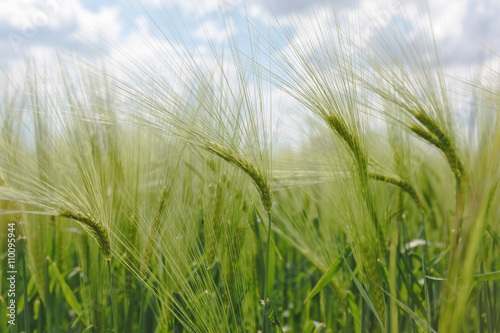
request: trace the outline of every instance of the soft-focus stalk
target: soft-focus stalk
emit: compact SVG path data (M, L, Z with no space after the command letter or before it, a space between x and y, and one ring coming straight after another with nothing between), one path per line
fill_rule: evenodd
M269 254L271 230L271 214L272 213L268 212L268 230L266 246L265 259L264 282L264 305L262 319L263 333L267 333L267 314L268 292L268 287L269 265Z
M110 260L107 260L108 265L108 269L109 283L111 299L113 316L114 332L116 333L120 332L118 330L118 311L115 297L114 293L114 289L112 276L111 265Z

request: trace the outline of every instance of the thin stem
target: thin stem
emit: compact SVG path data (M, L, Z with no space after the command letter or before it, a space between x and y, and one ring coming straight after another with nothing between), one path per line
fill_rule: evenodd
M30 333L29 320L29 301L28 297L27 278L26 270L25 253L24 249L23 247L23 252L21 256L21 268L23 276L23 283L24 305L24 315L25 331L26 333ZM25 246L24 243L23 246Z
M361 296L361 315L360 332L365 332L366 330L366 305L364 300Z
M44 281L45 299L46 303L44 305L45 312L47 324L46 323L47 332L53 332L52 315L52 303L50 291L50 283L48 269L48 262L49 261L45 260L44 265Z
M465 186L461 178L456 175L456 200L455 217L455 221L453 234L452 241L452 249L455 249L458 243L459 237L461 230L462 219L463 215L465 198Z
M143 284L140 285L141 292L140 290L141 298L141 303L139 318L139 327L141 331L143 331L145 326L145 319L144 319L147 308L149 305L149 301L147 304L146 301L146 292ZM144 282L144 284L147 283L147 277L143 282Z
M107 260L108 265L108 269L109 283L111 299L113 315L114 333L120 332L118 330L118 311L114 294L114 289L112 277L111 267L110 260Z
M264 260L263 243L261 238L259 226L257 220L260 215L257 209L256 208L256 212L254 216L254 225L256 237L257 247L258 247L259 259L259 266L260 272L264 272L263 264L264 266ZM263 298L264 290L264 281L261 281L260 286L260 294Z
M266 262L265 261L264 280L264 305L262 319L263 333L267 333L267 308L268 290L268 286L269 264L269 254L271 230L271 214L272 213L268 212L268 230L266 246L265 258Z

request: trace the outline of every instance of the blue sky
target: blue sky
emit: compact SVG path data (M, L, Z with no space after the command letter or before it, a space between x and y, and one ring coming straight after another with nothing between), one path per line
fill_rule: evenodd
M438 48L443 51L443 59L453 71L462 75L473 75L476 65L493 63L500 53L500 1L494 0L434 0L427 3L422 0L252 0L127 0L0 0L0 69L12 76L20 76L26 65L26 59L31 58L47 69L57 68L57 54L68 52L96 64L104 60L128 70L145 65L156 71L181 71L187 57L178 52L190 52L193 61L208 63L214 60L209 41L219 48L233 38L244 53L250 52L246 22L251 22L253 26L251 36L255 43L258 34L274 39L273 52L283 52L295 46L313 52L322 45L324 35L333 31L336 17L355 39L368 46L395 27L405 32L404 37L418 41L430 27L431 23ZM291 123L300 124L303 114L291 115ZM287 109L292 111L294 102L284 97L279 104L292 106ZM269 49L265 43L260 43L265 50Z
M332 1L322 0L256 0L247 2L243 0L149 0L138 1L58 0L1 0L0 5L0 66L5 69L25 58L27 50L39 61L50 62L54 49L68 50L86 58L112 56L118 49L101 37L105 36L126 50L130 47L136 50L147 47L147 39L157 34L157 42L166 42L158 32L169 34L169 27L175 27L181 34L181 38L186 42L191 35L193 43L187 45L204 47L208 46L206 33L216 43L222 43L231 33L220 18L220 8L224 7L231 24L237 33L232 32L240 45L245 45L243 25L239 24L245 20L245 15L249 15L259 28L265 31L274 25L275 19L267 19L272 15L291 32L296 31L297 18L307 21L309 8L330 8ZM438 45L448 52L449 65L466 67L485 59L485 52L481 50L481 43L491 46L500 45L500 2L492 0L436 0L426 6L421 0L407 0L399 2L395 0L357 0L353 1L334 1L340 17L363 11L367 23L382 24L385 20L392 21L403 20L415 29L420 24L427 25L428 12L424 7L429 7ZM138 43L137 29L142 29L143 44ZM402 18L399 14L400 8L409 15ZM297 32L296 39L305 38ZM287 18L287 13L292 13L293 19ZM200 22L204 22L206 30L202 29ZM375 33L370 31L368 38Z

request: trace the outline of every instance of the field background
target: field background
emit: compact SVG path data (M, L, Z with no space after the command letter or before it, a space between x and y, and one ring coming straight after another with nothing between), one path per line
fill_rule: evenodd
M0 332L324 332L499 332L500 323L500 99L497 22L485 20L479 31L489 36L473 45L464 42L460 61L443 41L444 26L464 8L476 13L500 12L496 4L452 7L448 15L437 9L390 2L362 1L365 11L356 11L343 2L334 5L324 2L256 5L235 1L218 4L170 5L139 3L87 17L95 28L80 31L74 46L46 59L36 52L37 38L54 28L57 19L73 17L63 3L44 7L49 23L39 24L32 38L21 31L8 35L12 48L33 44L33 54L6 59L1 76L0 129ZM8 227L14 223L16 231L16 326L9 325ZM120 38L105 14L114 19L120 15L131 20L130 33ZM11 3L4 13L11 13L18 5ZM86 13L76 1L73 10ZM108 23L107 34L97 32ZM140 19L133 20L131 13L141 13ZM199 30L188 27L195 20ZM268 11L255 12L259 5Z

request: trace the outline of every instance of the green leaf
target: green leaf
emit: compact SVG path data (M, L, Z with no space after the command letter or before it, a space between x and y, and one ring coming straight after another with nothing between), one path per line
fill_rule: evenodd
M325 330L326 325L323 323L321 323L321 324L317 326L313 332L314 333L321 333L325 331L326 329Z
M38 299L34 301L33 306L33 318L35 321L39 319L39 317L41 301L42 300Z
M267 315L269 319L273 324L279 328L282 333L283 331L283 330L280 322L278 318L276 308L274 304L271 300L269 300L266 305Z
M500 271L495 271L497 272L492 272L473 276L474 281L481 281L496 280L500 280Z
M360 323L361 314L354 295L351 291L348 291L347 299L348 303L349 310L348 311L350 312L353 319L354 325L354 332L356 333L360 333L361 331L361 321Z
M312 332L315 328L314 322L310 321L310 323L309 321L305 327L304 326L303 332Z
M72 324L71 327L72 328L82 319L83 311L82 314L77 317Z
M24 298L24 294L21 294L21 295L18 302L17 313L21 313L24 309L25 307L25 303L28 303L29 305L29 300L30 300L34 297L37 292L37 290L36 290L33 278L31 277L29 280L28 284L27 282L28 296L28 302L25 302Z
M7 325L7 319L10 317L7 317L7 304L4 297L0 297L0 327L6 327Z
M497 271L493 272L475 275L472 277L474 282L483 281L496 280L500 280L500 271ZM437 277L431 276L426 276L428 279L438 281L445 281L448 279L444 278Z
M66 282L63 276L60 272L56 264L49 258L46 259L49 263L49 271L51 275L56 277L58 281L64 296L67 302L73 310L74 310L78 317L81 317L83 313L82 307L71 289Z
M426 271L424 257L422 257L422 270L424 278L424 287L425 301L426 307L425 305L426 311L426 316L427 322L430 326L432 321L431 318L431 314L430 310L431 310L430 302L430 298L428 282L426 276Z
M426 275L426 278L430 280L439 281L445 281L448 279L444 278L438 277Z
M384 289L382 287L378 286L381 290L391 298L399 305L401 309L408 313L413 319L416 325L423 331L425 331L424 328L433 333L437 333L430 325L430 323L428 323L408 307L408 306L392 295Z
M356 277L354 273L349 266L344 255L342 250L342 257L351 276L353 280L361 295L366 302L372 312L380 325L382 332L386 332L384 325L368 295L362 285ZM337 236L334 229L334 234L339 250L341 249L341 246Z
M340 269L343 262L343 258L340 254L334 261L327 271L323 275L318 282L310 292L306 298L304 302L305 303L309 301L331 281L334 276ZM346 258L351 254L351 244L348 244L343 250L343 254Z

